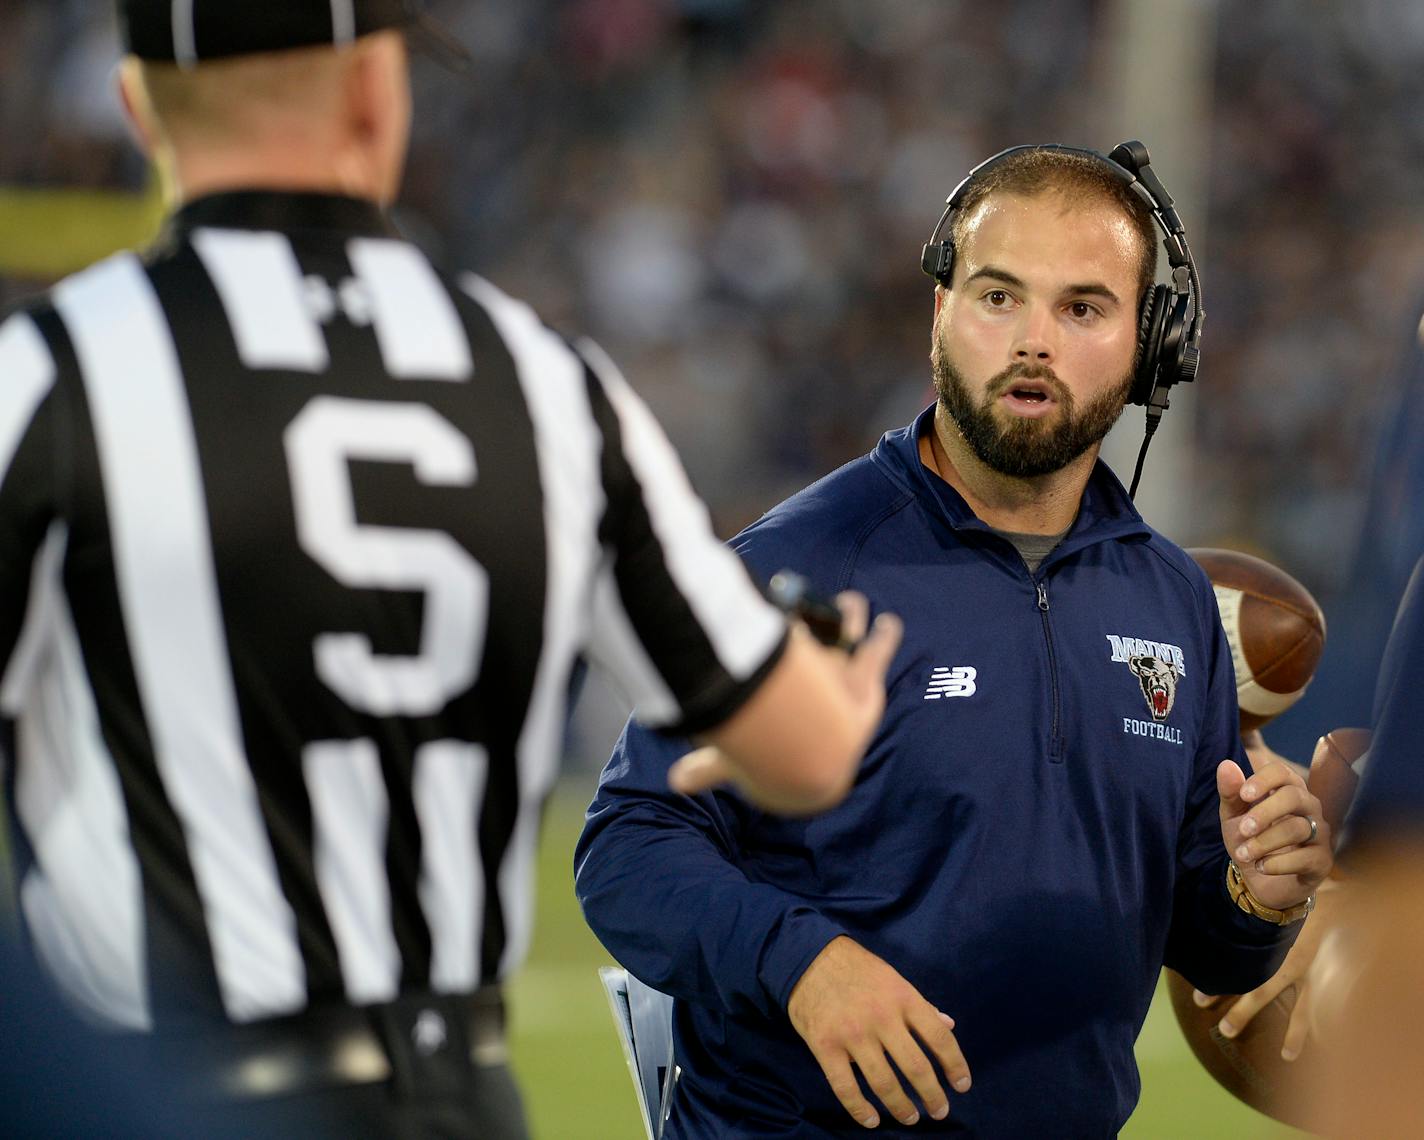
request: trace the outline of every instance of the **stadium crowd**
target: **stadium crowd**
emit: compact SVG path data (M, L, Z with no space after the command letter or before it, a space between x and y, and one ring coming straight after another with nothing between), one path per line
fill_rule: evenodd
M519 4L433 5L477 57L470 75L457 79L426 63L416 70L419 123L401 214L410 233L453 235L443 253L535 303L556 325L592 334L611 351L666 425L727 534L793 488L854 455L929 399L922 329L931 296L915 262L945 194L978 159L1015 142L1052 139L1107 148L1116 140L1095 134L1107 4L904 0L867 6L854 0L535 0ZM1371 439L1387 415L1404 329L1413 327L1424 241L1418 204L1424 197L1424 9L1392 0L1312 5L1307 19L1292 0L1218 6L1208 217L1189 217L1211 313L1202 383L1178 402L1198 422L1194 532L1173 538L1249 545L1293 571L1327 604L1345 579L1370 467ZM0 186L142 188L147 177L94 60L118 52L107 7L78 0L9 0L0 16ZM0 273L0 302L37 287Z

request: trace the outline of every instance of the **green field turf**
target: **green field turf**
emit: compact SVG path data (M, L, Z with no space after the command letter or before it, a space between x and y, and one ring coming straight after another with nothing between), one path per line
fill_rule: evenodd
M536 1140L637 1140L642 1134L631 1082L596 971L612 960L583 925L572 891L572 852L585 804L593 789L592 776L566 782L549 805L541 854L537 927L531 958L511 990L514 1060L524 1088ZM1174 1019L1161 987L1137 1047L1144 1089L1141 1104L1121 1135L1127 1140L1288 1140L1307 1135L1278 1125L1235 1100L1207 1076L1186 1048Z
M572 892L572 852L586 801L593 789L592 776L564 783L549 805L540 856L537 925L530 961L510 989L514 1062L524 1088L535 1140L639 1140L642 1134L631 1083L596 970L612 961L584 925ZM1290 1140L1307 1135L1277 1125L1231 1098L1203 1072L1183 1042L1161 988L1137 1046L1144 1088L1141 1104L1122 1134L1125 1140ZM5 919L5 883L0 875L0 922ZM5 852L0 828L0 857Z

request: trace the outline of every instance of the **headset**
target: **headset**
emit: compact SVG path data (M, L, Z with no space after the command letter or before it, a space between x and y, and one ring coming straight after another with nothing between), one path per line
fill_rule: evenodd
M1138 361L1127 402L1146 407L1146 430L1129 493L1134 498L1148 447L1168 404L1171 386L1196 379L1204 314L1200 279L1172 198L1151 169L1148 150L1140 140L1122 142L1107 155L1091 150L1059 144L1034 144L1011 147L976 165L951 193L942 214L922 252L921 269L944 287L950 288L955 256L952 238L939 235L950 232L961 202L977 179L1012 155L1033 150L1058 151L1087 156L1098 162L1147 203L1163 236L1170 269L1171 284L1155 284L1144 296L1139 315Z

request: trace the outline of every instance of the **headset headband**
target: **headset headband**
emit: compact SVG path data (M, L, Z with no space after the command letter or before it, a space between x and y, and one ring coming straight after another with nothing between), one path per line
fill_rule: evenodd
M1185 244L1184 228L1174 208L1174 200L1150 168L1150 161L1146 147L1137 140L1121 143L1107 156L1097 151L1055 143L1018 145L1004 150L979 163L955 188L947 199L946 207L929 240L933 244L970 187L982 173L1015 154L1030 151L1052 151L1076 154L1094 159L1105 166L1148 205L1163 234L1170 265L1174 267L1190 264L1190 256Z

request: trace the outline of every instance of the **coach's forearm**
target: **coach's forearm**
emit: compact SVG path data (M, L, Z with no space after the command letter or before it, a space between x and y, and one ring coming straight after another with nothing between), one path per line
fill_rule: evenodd
M734 861L737 820L721 796L679 797L663 787L668 758L685 746L630 726L605 773L575 853L576 892L590 928L617 959L645 982L681 998L728 1009L753 1007L768 1016L779 1016L795 979L820 949L842 931L801 900L770 885L751 882Z
M1299 923L1284 928L1243 913L1232 902L1226 890L1227 857L1223 849L1220 859L1180 874L1174 896L1174 906L1164 964L1185 976L1198 989L1209 994L1241 994L1257 988L1274 974L1299 932Z
M752 884L728 861L668 823L640 812L639 819L618 824L608 833L581 843L577 854L576 891L588 925L617 960L647 984L683 999L736 1012L752 1008L769 1017L780 1015L794 982L823 946L843 931L801 901L765 884Z

